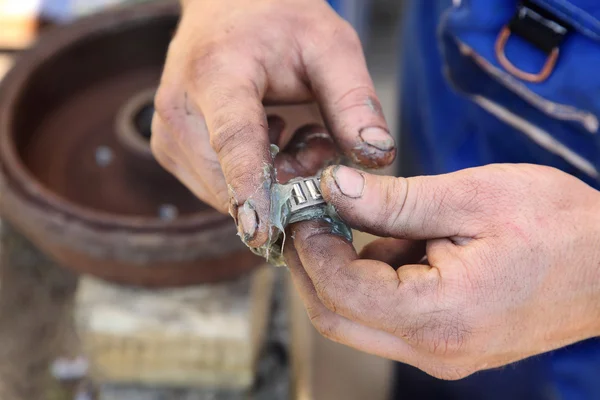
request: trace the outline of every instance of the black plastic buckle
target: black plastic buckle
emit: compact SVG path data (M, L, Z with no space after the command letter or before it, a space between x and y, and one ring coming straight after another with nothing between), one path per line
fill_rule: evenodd
M512 33L517 35L535 46L547 54L551 54L554 49L560 47L566 36L571 30L571 26L567 23L536 4L530 0L523 0L519 6L517 12L511 21L509 22L508 27Z
M546 80L552 73L557 63L561 45L572 29L571 25L551 13L531 0L523 0L519 5L516 13L509 23L503 28L498 37L496 44L496 54L501 65L509 72L520 79L534 83L540 83ZM505 52L506 44L513 33L525 40L548 55L545 65L539 73L528 73L516 67L507 58Z

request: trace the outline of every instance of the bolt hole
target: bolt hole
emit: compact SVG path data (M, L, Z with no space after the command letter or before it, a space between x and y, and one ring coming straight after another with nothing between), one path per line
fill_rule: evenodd
M174 220L178 217L179 211L177 207L171 204L164 204L159 207L158 211L158 215L160 219L166 221L170 221Z
M114 156L113 152L111 148L107 146L100 146L96 149L95 153L95 156L96 164L101 167L106 167L110 165L114 157Z
M154 106L151 104L146 104L138 110L134 117L133 121L138 134L145 139L149 141L151 138L152 133L151 130L152 120L154 112Z

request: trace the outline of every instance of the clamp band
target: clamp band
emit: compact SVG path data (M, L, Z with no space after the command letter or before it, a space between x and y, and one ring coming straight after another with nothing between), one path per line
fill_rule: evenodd
M320 189L320 177L314 176L306 178L296 178L285 184L276 183L272 188L271 207L271 216L272 232L267 243L259 248L248 247L255 253L263 257L272 264L278 266L286 265L283 256L283 248L285 244L285 229L291 224L311 220L325 220L332 226L332 232L352 242L352 231L339 217L333 208L325 202Z

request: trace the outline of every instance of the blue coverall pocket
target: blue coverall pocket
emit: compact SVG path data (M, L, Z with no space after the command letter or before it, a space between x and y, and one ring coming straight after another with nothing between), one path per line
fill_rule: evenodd
M589 177L595 179L600 178L600 35L600 0L462 0L446 12L442 20L439 33L444 63L444 71L452 87L506 123L525 134L538 145L560 157Z

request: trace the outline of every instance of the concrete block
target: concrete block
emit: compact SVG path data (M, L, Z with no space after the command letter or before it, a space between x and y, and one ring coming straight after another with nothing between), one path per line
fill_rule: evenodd
M90 278L82 278L76 302L76 324L81 337L85 353L89 356L94 381L100 382L191 387L216 387L232 389L246 389L253 383L256 363L265 333L270 309L274 267L263 267L250 275L230 283L169 290L149 290L120 287Z

